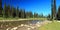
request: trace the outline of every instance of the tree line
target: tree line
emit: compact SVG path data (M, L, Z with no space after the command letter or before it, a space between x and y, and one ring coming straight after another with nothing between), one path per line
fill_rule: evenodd
M6 3L4 4L4 7L2 8L2 14L1 14L2 16L0 17L9 18L11 17L11 18L15 18L16 17L16 18L33 18L34 17L35 18L43 17L43 14L42 15L39 15L38 13L34 13L34 14L30 11L28 12L25 11L25 9L21 9L21 8L19 8L18 6L17 7L14 7L14 6L10 6L10 4L6 5ZM1 12L0 13L1 13Z

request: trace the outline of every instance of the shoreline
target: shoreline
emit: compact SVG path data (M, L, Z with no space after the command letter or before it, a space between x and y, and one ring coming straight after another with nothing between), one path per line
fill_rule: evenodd
M45 18L18 18L16 19L6 19L0 20L0 22L12 21L18 21L29 20L48 20Z

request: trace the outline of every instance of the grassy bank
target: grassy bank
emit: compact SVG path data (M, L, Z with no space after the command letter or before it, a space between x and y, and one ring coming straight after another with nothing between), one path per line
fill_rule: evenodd
M47 20L47 18L6 18L0 17L0 20Z
M6 18L0 17L0 20L13 20L18 18Z
M53 23L49 24L43 26L38 29L40 30L60 30L60 22L51 22Z

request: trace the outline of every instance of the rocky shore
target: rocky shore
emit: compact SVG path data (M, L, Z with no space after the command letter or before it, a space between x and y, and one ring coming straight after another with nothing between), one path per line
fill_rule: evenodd
M38 30L39 27L52 22L48 21L44 21L42 22L38 22L35 24L23 24L19 25L16 27L10 28L12 27L10 27L5 30Z

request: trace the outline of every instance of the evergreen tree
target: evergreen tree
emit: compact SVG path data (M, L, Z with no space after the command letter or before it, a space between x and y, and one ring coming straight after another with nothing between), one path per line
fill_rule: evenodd
M5 2L3 10L3 17L6 17L6 13L5 10L6 12L6 7L7 7Z
M49 21L50 19L50 15L49 13L47 17L48 19Z
M20 7L17 7L16 12L16 16L18 19L19 15L19 9L18 8Z
M33 16L32 12L30 11L31 12L26 12L26 18L32 18Z
M34 13L34 18L37 18L38 16L38 14L36 13Z
M56 19L60 20L60 6L59 6L57 15Z
M60 18L60 7L59 5L58 11L58 15Z
M21 10L19 10L19 18L21 18Z
M13 8L13 17L16 17L16 8Z
M21 9L21 18L24 18L25 16L25 10L23 9Z
M32 18L33 16L32 12L29 12L29 17Z
M56 0L51 0L52 4L51 2L51 11L52 13L51 16L52 14L51 19L53 19L53 21L56 17Z
M11 14L10 3L7 7L8 18L9 16L10 18Z
M2 0L0 0L0 18L2 15Z
M53 12L53 17L54 15L53 19L56 19L56 0L54 0Z

